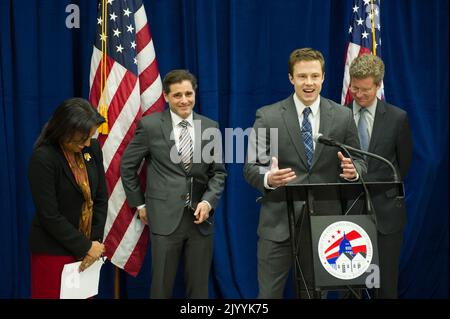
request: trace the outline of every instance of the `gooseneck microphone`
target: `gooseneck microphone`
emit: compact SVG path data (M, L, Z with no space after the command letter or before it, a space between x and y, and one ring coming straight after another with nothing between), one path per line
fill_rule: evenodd
M319 134L315 135L313 139L317 143L321 143L325 145L338 147L341 148L346 149L355 153L361 154L374 158L383 162L388 165L391 169L393 173L393 176L394 182L400 182L397 172L395 168L391 162L385 158L380 156L376 154L361 150L339 142L334 140L334 139L326 137L319 133Z
M338 147L344 152L347 157L351 159L353 163L355 162L352 156L349 151L350 150L356 151L357 154L361 152L368 153L336 141L330 138L325 137L320 133L313 137L313 140L317 143L321 143L328 146ZM362 172L358 172L357 168L355 164L355 169L358 173L360 181L366 195L366 201L365 199L366 209L368 214L373 216L375 223L377 223L375 214L372 208L372 202L371 198L370 193L364 180Z

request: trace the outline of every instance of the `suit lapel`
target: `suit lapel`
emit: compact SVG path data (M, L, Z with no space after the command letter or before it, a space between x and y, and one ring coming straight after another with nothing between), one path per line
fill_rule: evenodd
M321 98L319 107L320 111L320 121L319 128L318 132L322 134L328 138L329 134L332 122L332 111L333 111L327 101ZM316 143L315 145L313 161L311 166L311 170L312 169L317 161L320 157L320 153L321 153L324 146L322 143Z
M95 196L95 192L97 188L97 168L92 148L84 148L82 152L84 162L86 166L89 182L91 194L91 197L94 198Z
M205 129L206 128L202 126L202 123L200 118L194 111L193 114L194 130L195 138L194 147L193 162L190 168L189 172L191 176L194 175L194 172L202 162L202 151L204 147L206 142L202 139L202 135Z
M179 137L174 136L172 140L170 137L171 135L173 130L172 121L169 109L167 109L161 118L161 128L164 136L169 148L169 153L174 147L176 150L175 139ZM173 164L179 167L185 174L186 172L180 158L180 157L177 152L177 156L178 164Z
M95 191L97 188L98 178L97 171L97 167L94 156L92 148L87 147L82 150L82 155L86 166L89 183L92 196L93 198L95 195ZM66 159L62 150L58 148L56 151L61 161L62 166L65 174L77 191L79 191L82 195L82 191L81 189L76 181L75 177Z
M282 114L287 130L290 136L292 142L299 156L305 167L307 167L307 161L305 153L304 146L302 142L302 137L300 129L299 118L295 106L292 95L291 98L283 105L284 111Z
M77 190L81 193L82 193L81 189L77 183L75 179L74 175L70 168L69 164L66 159L62 150L58 148L57 152L59 156L63 170L65 174L75 188Z
M385 105L382 101L378 100L377 103L376 111L374 119L371 137L368 151L370 152L374 152L376 145L383 133L383 128L384 118L386 111Z

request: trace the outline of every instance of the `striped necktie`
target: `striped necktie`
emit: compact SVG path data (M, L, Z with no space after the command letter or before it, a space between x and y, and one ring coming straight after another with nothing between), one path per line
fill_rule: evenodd
M187 172L189 171L192 164L193 152L193 143L187 127L188 123L185 119L178 124L182 127L179 138L179 149L178 153L180 157L184 167L185 171Z

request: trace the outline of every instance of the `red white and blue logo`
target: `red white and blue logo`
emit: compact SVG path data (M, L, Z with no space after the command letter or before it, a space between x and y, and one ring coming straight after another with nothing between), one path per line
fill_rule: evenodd
M370 265L373 257L373 246L369 236L363 228L353 222L345 221L340 221L329 225L321 234L318 244L318 253L322 266L334 277L345 280L355 279L364 273Z

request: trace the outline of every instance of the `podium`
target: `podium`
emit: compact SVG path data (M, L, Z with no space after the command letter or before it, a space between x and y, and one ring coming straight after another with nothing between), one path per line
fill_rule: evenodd
M286 202L289 227L295 291L296 297L319 298L322 290L340 289L344 288L354 292L353 288L366 287L367 268L372 265L378 265L378 257L376 231L376 211L369 214L361 206L361 199L365 204L372 205L370 198L377 197L387 201L392 201L393 208L404 209L404 187L402 182L366 182L365 184L370 196L366 196L362 183L346 183L300 184L290 184L276 189L268 193L262 198L262 202ZM341 210L340 214L326 212L316 209L321 201L329 201L330 197ZM304 201L303 209L296 215L294 208L294 201ZM300 243L302 248L301 257L299 251ZM353 247L351 241L356 243Z

